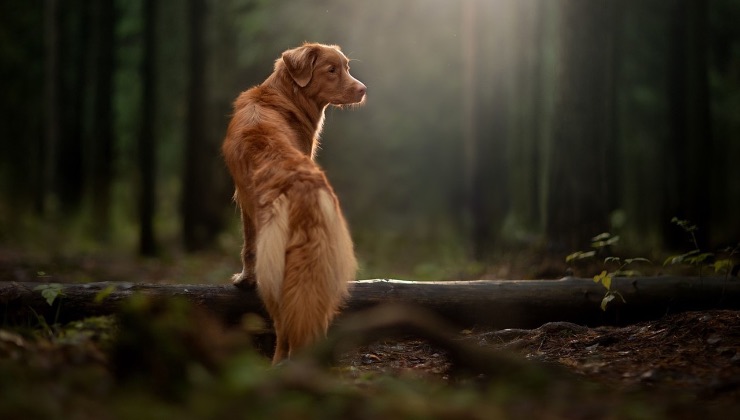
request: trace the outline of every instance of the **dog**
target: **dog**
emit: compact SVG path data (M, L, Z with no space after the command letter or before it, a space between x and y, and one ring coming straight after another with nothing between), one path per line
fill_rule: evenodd
M348 282L355 278L357 267L352 240L336 196L324 173L314 161L327 107L364 103L367 87L349 74L349 61L338 46L306 43L299 47L287 50L276 60L273 72L263 83L241 93L234 103L234 110L222 147L223 156L235 185L234 201L240 206L244 240L241 256L243 271L233 276L233 284L240 287L256 283L257 290L273 322L276 335L276 346L272 363L276 364L325 336L330 323L348 294Z

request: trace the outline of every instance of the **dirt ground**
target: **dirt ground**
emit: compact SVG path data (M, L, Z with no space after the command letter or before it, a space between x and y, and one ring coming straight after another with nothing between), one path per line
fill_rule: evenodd
M646 388L679 393L706 403L726 403L732 406L740 405L740 311L721 310L673 314L658 320L622 327L606 327L590 328L568 323L550 323L534 330L463 330L460 339L493 349L507 350L530 359L562 366L593 381L626 390ZM447 380L450 364L444 352L420 340L409 340L380 342L359 349L343 358L342 363L353 367L359 375L366 373L383 373L406 376L435 377Z

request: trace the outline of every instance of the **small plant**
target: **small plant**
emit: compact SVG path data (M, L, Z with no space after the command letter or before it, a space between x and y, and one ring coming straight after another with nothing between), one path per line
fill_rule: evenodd
M720 251L728 256L725 258L716 260L713 264L709 265L714 268L716 273L724 272L725 276L725 279L728 280L730 275L735 267L735 256L740 254L740 242L734 247L728 247Z
M591 258L597 255L597 251L601 252L602 251L618 242L620 238L618 235L613 235L610 233L606 232L591 238L591 247L595 248L595 250L587 251L577 251L571 254L566 257L566 263Z
M604 270L593 278L594 282L602 284L606 290L605 295L601 303L601 309L605 312L608 303L618 297L625 303L627 303L621 293L611 288L613 277L632 277L642 275L639 271L627 269L629 266L635 263L642 262L652 263L649 259L640 257L624 259L614 256L609 256L604 258L604 265L616 265L616 268L610 271ZM607 248L618 243L620 236L606 232L591 238L591 246L596 250L586 251L578 251L571 254L566 257L566 262L570 263L574 261L595 257L597 253L601 253Z
M695 249L680 255L669 256L664 262L664 266L668 265L687 264L698 267L699 271L699 277L702 277L703 268L708 260L714 257L713 253L702 252L697 241L695 233L698 229L696 225L687 220L683 220L676 217L673 217L670 221L680 227L689 237Z
M44 284L37 286L32 290L36 291L40 291L43 298L45 298L47 303L52 306L58 297L60 301L57 307L54 320L54 324L57 324L59 318L61 306L61 298L64 294L62 285L58 283L50 283L48 284ZM46 324L44 318L37 314L36 315L37 318L42 325Z
M624 304L626 301L622 295L617 291L611 289L612 278L612 274L604 270L599 274L594 277L594 282L602 284L606 289L606 293L601 302L600 308L601 306L602 311L606 311L606 308L609 302L610 302L617 296L621 299Z
M52 306L54 302L58 297L63 296L63 285L56 283L51 283L49 284L44 284L37 286L32 290L36 291L40 291L42 296L44 297L49 305Z

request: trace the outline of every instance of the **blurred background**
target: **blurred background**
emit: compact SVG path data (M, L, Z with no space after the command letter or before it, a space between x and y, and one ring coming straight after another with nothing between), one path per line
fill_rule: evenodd
M348 1L188 0L2 0L0 12L0 278L20 280L75 265L80 279L103 280L117 277L94 267L119 265L120 279L175 281L222 282L239 269L241 234L230 181L219 152L235 96L266 78L282 51L307 41L338 44L351 59L352 74L368 86L367 105L356 109L328 109L319 160L336 190L351 227L362 269L359 278L390 277L425 279L558 277L563 274L565 255L589 247L591 237L606 231L621 235L616 252L658 259L671 251L692 249L685 232L670 221L674 216L696 224L699 247L709 251L739 244L740 224L740 0L638 0L403 0Z

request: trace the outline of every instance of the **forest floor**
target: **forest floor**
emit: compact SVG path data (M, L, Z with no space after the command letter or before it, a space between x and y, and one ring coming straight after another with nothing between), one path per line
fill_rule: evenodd
M415 337L383 340L345 352L331 370L297 362L276 370L267 368L267 356L242 350L250 345L242 336L244 331L226 331L204 322L198 312L179 313L180 309L156 310L139 306L120 322L111 318L85 320L65 326L54 326L33 322L23 327L0 325L0 418L41 418L60 417L59 413L77 413L69 418L142 418L153 417L212 418L242 410L245 417L316 418L331 417L354 418L656 418L727 418L740 411L740 311L719 310L670 314L657 320L618 327L589 328L567 323L551 323L532 330L491 330L474 328L459 331L455 341L531 363L538 373L534 375L517 369L495 378L472 370L461 376L445 349ZM102 280L160 279L178 276L171 267L148 262L137 265L131 261L91 258L40 261L6 249L0 251L0 281L43 281L50 276L56 281L81 281L78 276ZM221 331L200 337L206 329ZM201 261L193 269L210 265Z
M740 311L716 310L673 314L658 320L620 327L606 327L588 328L572 324L555 322L530 330L463 330L459 339L488 348L514 353L530 360L561 366L583 378L624 391L646 390L674 400L689 399L700 405L726 406L740 413ZM342 358L342 363L352 367L358 373L381 373L399 376L434 377L445 381L449 380L450 365L446 353L422 340L405 340L380 342L360 348Z

